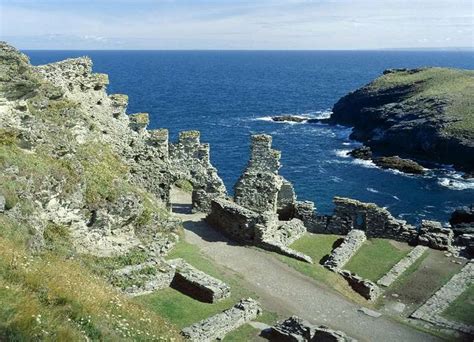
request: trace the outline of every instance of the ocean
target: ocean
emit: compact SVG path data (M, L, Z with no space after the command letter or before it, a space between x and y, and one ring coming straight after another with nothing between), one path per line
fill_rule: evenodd
M282 167L280 173L294 184L299 200L315 201L318 213L329 214L333 210L332 197L337 196L348 196L362 201L373 202L388 209L397 217L416 224L422 219L432 219L446 222L454 208L474 202L474 180L465 180L448 165L443 165L424 176L413 176L390 170L381 170L370 162L349 158L344 153L361 144L349 140L350 128L320 124L275 123L269 119L274 115L291 114L317 118L328 117L333 105L341 96L369 82L388 68L438 66L474 69L474 53L447 51L166 51L24 51L35 65L86 55L93 59L95 72L108 73L110 80L109 93L123 93L129 95L130 102L128 112L149 112L151 120L150 128L168 128L172 142L177 139L179 131L194 129L201 131L201 141L211 143L211 159L230 192L249 159L250 134L265 133L273 135L273 147L282 151Z

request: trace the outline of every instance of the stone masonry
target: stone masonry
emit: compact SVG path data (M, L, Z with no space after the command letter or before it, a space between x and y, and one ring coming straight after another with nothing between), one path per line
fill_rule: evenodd
M328 231L334 231L339 228L341 234L346 234L353 229L358 229L364 231L368 237L386 238L406 242L411 242L416 238L417 234L416 228L408 224L404 221L396 219L384 208L382 208L372 203L365 203L352 199L339 197L335 197L334 200L335 207L333 215L329 221L328 226Z
M205 302L212 303L230 296L230 287L223 282L203 272L198 270L186 262L182 259L175 259L168 261L168 264L175 269L175 274L170 285L173 288L195 299Z
M327 260L325 261L324 266L332 270L341 270L344 266L363 244L366 240L366 236L364 232L360 230L351 230L344 238L343 242L339 246L334 249Z
M450 304L455 300L474 283L474 262L469 262L440 289L412 314L411 317L423 320L431 323L440 326L470 334L474 334L474 326L458 322L450 321L440 315L450 306Z
M205 319L190 326L183 329L181 332L185 339L198 342L208 342L223 339L226 334L255 319L262 311L258 302L250 298L242 300L231 308L220 313Z
M176 181L181 179L188 180L193 186L193 193L192 197L193 203L193 211L209 212L212 199L223 198L226 196L226 189L222 180L218 175L216 169L210 164L209 149L209 144L202 144L200 141L200 131L185 131L180 132L178 142L169 146L169 152L172 174Z
M311 258L288 247L292 243L302 236L307 231L302 221L296 218L292 218L294 212L296 197L292 185L278 174L280 153L271 148L272 137L267 135L252 135L251 157L247 167L235 186L234 202L224 199L214 199L211 203L211 209L207 219L210 224L232 238L242 242L251 244L308 262L312 262ZM278 219L285 219L283 222Z
M258 213L266 213L264 212L276 213L278 208L278 194L283 184L283 178L277 174L280 167L281 152L271 149L272 138L268 135L261 134L252 136L251 157L246 169L237 182L234 189L235 194L234 199L236 203L242 206Z
M390 271L385 274L382 278L377 281L377 284L386 287L388 287L393 284L398 277L404 272L424 254L428 248L424 246L417 246L395 265L394 265Z
M347 336L344 332L331 329L325 326L316 326L296 316L292 316L287 319L271 327L269 331L264 336L271 341L286 342L317 342L321 341L330 342L355 342L356 340Z

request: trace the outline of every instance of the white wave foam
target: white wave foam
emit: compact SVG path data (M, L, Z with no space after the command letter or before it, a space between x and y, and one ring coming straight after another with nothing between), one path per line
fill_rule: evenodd
M392 195L392 196L395 200L400 201L400 198L395 195Z
M273 122L272 117L273 116L264 116L266 117L260 117L250 119L253 121L268 121Z
M438 184L441 186L446 187L453 190L461 190L474 189L474 180L462 179L462 177L458 174L454 174L450 177L442 177L438 179Z
M365 189L368 191L374 193L379 193L381 192L373 188L368 187L368 188Z
M370 168L379 168L373 163L374 162L370 160L354 159L353 159L352 163L359 165L363 167Z
M347 154L352 150L346 149L342 149L338 150L334 150L333 153L337 156L341 158L347 158L351 157Z
M267 116L260 117L249 119L252 121L263 121L279 123L290 124L301 124L306 123L307 120L312 119L326 119L330 117L333 111L328 110L320 111L310 111L303 113L284 113ZM287 121L274 121L272 118L278 116L290 116L306 120L301 122Z

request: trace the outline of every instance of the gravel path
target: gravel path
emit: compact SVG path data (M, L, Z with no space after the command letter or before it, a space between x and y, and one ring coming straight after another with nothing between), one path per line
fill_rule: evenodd
M218 232L208 226L203 220L204 214L189 214L190 195L175 191L172 196L174 202L173 209L183 221L186 241L199 247L201 251L220 264L240 274L258 296L263 306L272 311L285 315L295 314L315 324L325 324L332 328L344 331L349 335L362 341L437 341L437 338L391 320L383 316L374 318L357 311L360 307L315 281L299 273L280 261L271 254L257 249L241 246L225 238Z

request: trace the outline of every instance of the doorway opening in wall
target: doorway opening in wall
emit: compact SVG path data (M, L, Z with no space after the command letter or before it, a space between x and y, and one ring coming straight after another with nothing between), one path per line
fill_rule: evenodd
M366 228L366 214L364 213L357 213L354 223L354 229L365 230Z

